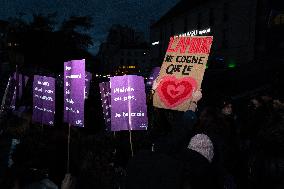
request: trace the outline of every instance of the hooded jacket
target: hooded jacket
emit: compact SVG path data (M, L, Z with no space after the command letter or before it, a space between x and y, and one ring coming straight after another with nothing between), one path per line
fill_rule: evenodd
M127 167L126 185L126 189L180 189L182 185L182 165L180 161L174 159L167 155L149 151L142 151L134 156L130 161Z

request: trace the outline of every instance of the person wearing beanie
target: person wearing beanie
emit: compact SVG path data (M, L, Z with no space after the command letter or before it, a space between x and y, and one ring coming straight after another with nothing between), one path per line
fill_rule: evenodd
M197 134L192 137L187 147L184 151L180 153L179 158L183 165L183 174L182 178L183 188L202 189L218 189L223 187L218 183L218 175L215 170L211 162L214 157L214 148L213 144L211 140L207 135L203 134Z
M188 144L188 149L194 150L195 151L199 153L203 156L211 163L214 156L214 149L213 144L209 137L207 135L203 134L198 134L191 138L189 145Z

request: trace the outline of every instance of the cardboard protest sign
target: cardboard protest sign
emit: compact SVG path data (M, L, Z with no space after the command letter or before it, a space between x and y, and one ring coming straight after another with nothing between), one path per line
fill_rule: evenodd
M146 130L148 125L147 111L144 78L139 76L131 75L127 75L123 76L110 77L111 89L111 131L130 130Z
M90 83L92 79L92 74L90 72L86 72L85 75L85 99L87 99L89 95Z
M64 62L64 122L68 123L74 126L84 127L84 100L85 94L84 90L85 86L85 61L84 59L82 60L74 60L66 62Z
M110 130L111 122L111 94L110 83L108 82L103 82L99 84L100 91L102 104L103 112L103 114L106 126L106 130Z
M55 79L51 77L48 77L36 75L34 76L33 87L33 114L32 118L33 122L35 122L52 126L53 124L54 126L55 103Z
M156 107L181 111L186 111L188 108L191 102L192 93L196 90L201 88L201 85L206 67L207 62L213 40L213 36L195 36L193 37L179 37L171 38L169 44L161 70L159 76L157 80L159 83L153 98L153 105Z

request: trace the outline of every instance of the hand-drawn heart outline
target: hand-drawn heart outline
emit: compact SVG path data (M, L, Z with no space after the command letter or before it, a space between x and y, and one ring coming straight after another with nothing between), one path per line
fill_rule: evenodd
M192 96L193 90L194 92L197 88L197 83L195 79L190 77L178 78L174 76L164 76L161 80L157 89L158 95L160 99L164 104L167 108L172 108L176 107L181 104ZM173 94L169 94L169 92L168 87L171 86L171 88L176 88L174 89L180 88L178 87L182 85L183 87L183 91L178 91L178 94L175 90L170 93L176 93L179 95Z

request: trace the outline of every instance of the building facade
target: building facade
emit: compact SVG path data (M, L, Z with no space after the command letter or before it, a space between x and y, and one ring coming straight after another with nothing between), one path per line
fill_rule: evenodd
M144 39L143 33L137 32L129 27L118 25L114 25L110 30L106 42L102 43L99 51L97 55L97 58L100 62L102 68L103 68L102 72L106 74L113 75L136 74L142 74L148 71L147 70L150 64L150 47L148 43Z
M170 37L178 35L213 35L213 41L208 66L214 68L234 67L237 66L246 65L257 60L268 58L267 53L272 46L283 50L284 42L280 35L275 33L283 32L283 28L279 27L273 27L273 32L270 26L271 21L280 25L282 21L282 16L278 14L272 18L273 7L270 6L269 1L261 0L194 0L190 1L186 0L181 0L180 2L150 27L151 31L150 36L152 44L151 48L152 64L161 65L167 48ZM277 44L271 44L272 41L279 43Z

